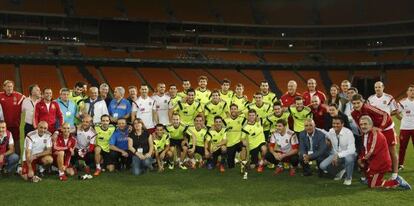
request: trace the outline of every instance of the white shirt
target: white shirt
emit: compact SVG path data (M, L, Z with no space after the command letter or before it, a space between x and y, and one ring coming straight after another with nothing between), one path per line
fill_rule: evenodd
M52 146L51 133L47 132L46 132L41 136L40 137L37 130L35 130L27 134L27 136L25 139L24 146L25 150L27 149L31 150L31 155L33 155L41 153L45 151L47 147L48 148L52 148ZM26 155L23 155L23 161L27 160L26 159Z
M395 100L391 95L384 93L383 94L381 97L379 97L375 94L370 96L368 99L368 103L388 113L388 114L392 114L390 113L398 108L397 104Z
M49 111L49 110L51 103L50 101L49 103L45 103L48 111Z
M142 97L138 97L138 99L134 101L135 103L132 107L132 112L136 112L136 117L141 119L144 123L145 127L149 129L154 127L153 112L154 111L156 110L155 105L155 101L150 97L148 97L144 99Z
M80 150L83 149L88 150L90 144L94 145L95 143L96 133L92 126L87 130L85 132L83 129L79 128L77 129L76 134L76 139L77 141L76 148Z
M4 117L3 110L1 104L0 105L0 120L3 121L4 121Z
M283 135L277 132L273 133L270 138L270 143L275 144L277 145L281 152L285 154L292 150L292 146L299 145L298 139L293 131L287 129L286 133Z
M96 99L94 104L93 117L92 115L92 111L90 111L91 102L85 102L84 105L83 113L91 115L93 119L93 123L96 124L101 122L101 116L103 116L105 114L109 114L107 106L105 101L103 100L98 100ZM90 98L89 101L92 101Z
M155 106L158 117L159 123L163 124L164 125L168 125L169 123L169 117L168 113L169 109L169 104L170 98L169 96L165 94L162 96L160 96L156 94L157 95L153 95L152 98L155 102Z
M400 129L405 130L414 130L414 100L412 101L407 98L403 98L399 103L399 111L401 114L402 118L401 122Z
M35 106L36 104L39 100L35 101L35 102L30 98L25 98L22 103L22 112L25 112L25 123L32 125L33 125L34 113Z
M9 134L9 143L8 144L9 146L14 144L14 142L13 137L11 131ZM5 132L3 136L0 138L0 142L3 142L4 138L6 138L7 134L7 132Z
M342 158L349 155L354 155L356 151L355 144L355 140L352 131L347 128L343 127L337 136L336 131L332 128L329 130L328 137L331 142L334 152L337 153L339 158Z

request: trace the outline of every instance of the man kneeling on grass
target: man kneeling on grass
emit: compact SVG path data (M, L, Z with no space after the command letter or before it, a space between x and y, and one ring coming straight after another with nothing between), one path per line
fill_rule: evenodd
M23 179L28 180L33 182L37 182L42 181L40 177L36 176L36 172L37 164L41 164L43 166L49 166L53 163L52 150L52 143L51 134L48 130L48 123L44 121L40 121L37 126L37 129L33 131L28 133L25 139L24 148L23 163L21 175Z
M70 132L70 123L64 123L61 128L61 132L56 132L53 136L53 153L54 161L59 170L59 179L66 182L67 178L66 174L72 177L75 173L73 166L71 164L71 159L74 154L76 144L76 140Z
M164 170L164 161L167 161L168 167L173 170L173 154L174 154L170 146L170 136L165 130L164 125L158 123L155 127L155 132L153 133L154 139L153 138L154 150L154 155L157 161L158 169L160 172Z
M1 121L0 122L0 174L2 173L7 174L14 173L16 170L17 165L19 160L19 156L15 153L14 145L14 141L11 132L7 130L6 123L7 122Z
M279 174L283 172L284 166L282 163L286 163L290 164L290 168L289 173L290 176L295 176L295 169L298 165L299 161L298 153L299 143L296 134L287 127L287 121L283 119L279 119L276 123L276 131L271 135L270 140L269 151L264 158L269 162L278 166L275 171L275 175Z
M126 121L126 119L122 118L121 118L117 120L117 128L112 135L110 139L109 145L110 151L109 155L110 157L110 161L108 165L108 168L109 172L114 172L115 168L119 170L129 168L130 166L131 160L131 156L128 152L128 140L129 130Z
M392 166L391 158L389 154L387 140L383 133L378 130L373 128L373 121L370 116L364 115L359 119L359 123L361 130L363 134L363 139L364 147L359 155L358 164L363 170L368 181L368 186L371 188L393 188L400 187L404 189L411 190L411 186L400 176L398 174L397 179L383 180L384 174L391 171L391 164Z
M225 162L227 158L227 146L226 148L227 140L226 135L227 131L226 130L223 126L223 121L222 117L218 116L214 116L214 124L212 128L210 128L206 136L206 145L208 148L208 154L205 155L210 158L209 159L208 164L208 169L213 169L215 166L217 162L219 156L221 156L221 160L219 169L221 173L225 171Z

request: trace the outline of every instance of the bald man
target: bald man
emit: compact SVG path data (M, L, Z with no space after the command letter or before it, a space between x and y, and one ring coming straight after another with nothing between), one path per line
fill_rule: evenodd
M398 110L398 106L393 96L386 93L384 93L384 87L385 89L383 82L379 81L377 81L374 85L375 93L368 98L368 103L386 112L390 115L394 115L397 114Z
M315 160L318 166L323 160L329 156L329 151L328 147L326 143L326 139L328 138L328 133L321 129L316 128L315 123L312 119L305 119L305 130L299 133L299 143L300 141L299 150L299 156L301 164L303 167L304 176L312 176L311 166L310 168L310 162ZM322 177L324 173L321 169L318 169L318 176Z
M321 129L325 128L325 115L328 113L326 105L321 104L321 102L318 96L316 96L316 95L312 97L310 106L312 114L313 119L315 122L317 128L321 128Z
M21 176L22 174L23 179L28 180L33 182L37 182L42 179L36 175L36 169L38 164L45 166L53 164L52 149L52 137L51 139L52 134L48 130L48 123L45 121L40 121L37 126L37 129L31 132L29 132L25 139L24 146L24 150L22 171Z
M283 96L282 94L281 100L283 107L285 107L286 108L295 103L295 97L297 96L301 96L301 94L297 92L297 85L296 81L292 80L291 79L288 83L287 87L287 91Z
M315 79L312 78L307 81L307 83L308 91L305 91L303 94L304 102L305 106L307 106L311 104L311 98L316 95L317 96L318 96L321 102L321 104L324 104L326 100L326 96L322 91L318 90L317 89L317 83Z

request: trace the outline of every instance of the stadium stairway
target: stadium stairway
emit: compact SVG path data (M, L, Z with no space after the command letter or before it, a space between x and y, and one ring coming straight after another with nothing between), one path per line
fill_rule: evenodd
M84 65L79 65L77 68L79 72L88 82L91 86L94 86L99 87L99 83L98 81L90 72Z
M272 75L270 71L271 70L265 69L263 69L262 72L263 72L263 76L264 76L267 82L269 82L269 86L272 92L276 93L277 97L279 98L281 97L283 93L282 92L279 88L278 86L272 77Z
M327 93L327 95L330 91L330 87L332 84L332 80L330 79L328 71L324 69L323 69L319 71L320 75L320 76L323 84L325 88L325 90Z
M62 70L59 66L56 66L56 74L57 72L59 82L61 86L61 88L66 88L64 87L68 88L68 85L66 81L65 80Z
M154 92L156 91L155 88L156 90L156 85L151 85L146 79L140 71L140 70L136 68L132 69L134 70L134 72L138 78L139 78L141 82L145 84L149 87L150 91ZM138 89L139 91L139 88Z

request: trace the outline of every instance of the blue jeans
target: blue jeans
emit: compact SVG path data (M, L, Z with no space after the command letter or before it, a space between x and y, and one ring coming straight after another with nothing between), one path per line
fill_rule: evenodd
M19 161L19 156L17 154L13 153L5 157L6 161L6 163L7 163L5 167L6 171L10 173L15 172L16 172L17 165Z
M346 173L346 179L352 179L352 177L356 156L353 154L338 159L338 163L337 167L340 167L345 169ZM320 163L319 168L327 172L328 168L334 170L339 168L335 168L332 164L332 161L335 155L336 154L330 154L329 156Z
M153 162L152 158L149 158L142 160L136 156L133 156L132 159L132 173L135 175L140 175L144 173L146 169L151 168L152 168L152 162Z

